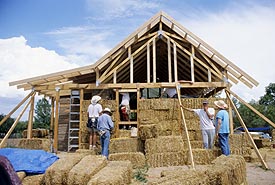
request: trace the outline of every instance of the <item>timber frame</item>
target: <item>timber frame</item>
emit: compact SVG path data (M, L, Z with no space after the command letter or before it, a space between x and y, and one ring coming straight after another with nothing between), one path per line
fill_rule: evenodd
M249 89L260 84L249 75L226 58L221 54L165 13L161 11L155 15L124 40L93 64L73 69L10 82L9 86L17 86L18 89L23 88L25 91L32 90L28 97L32 97L36 94L47 96L51 98L52 104L52 108L51 129L54 130L54 148L57 152L58 119L53 118L59 116L59 103L60 97L69 96L72 90L80 90L80 105L84 99L85 92L93 90L111 89L115 90L116 103L119 105L119 91L125 90L126 91L136 90L138 98L140 95L140 89L147 88L175 88L178 83L180 87L178 94L196 97L211 97L220 91L225 89L229 98L229 93L239 99L230 89L232 85L242 81ZM231 131L233 131L233 124L231 103L228 99L229 111L231 119ZM83 114L82 106L80 106L80 120L82 120ZM33 122L29 121L29 127L30 129ZM29 119L33 116L33 111L31 111ZM11 114L18 108L19 104L11 113ZM31 102L33 110L33 97ZM30 132L27 138L31 138Z

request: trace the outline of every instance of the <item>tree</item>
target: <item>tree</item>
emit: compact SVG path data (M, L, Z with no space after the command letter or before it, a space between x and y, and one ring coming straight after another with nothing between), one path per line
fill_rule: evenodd
M8 118L0 127L0 132L2 137L3 133L5 135L9 130L13 123L14 123L15 119L11 118ZM0 121L7 115L1 114L0 117Z
M265 95L261 97L259 103L262 105L270 106L269 105L275 106L275 83L270 83L266 88L266 93Z
M49 129L50 125L51 111L51 106L46 98L41 98L37 103L35 109L35 114L36 114L34 118L36 118L35 119L34 123L33 128L44 128Z

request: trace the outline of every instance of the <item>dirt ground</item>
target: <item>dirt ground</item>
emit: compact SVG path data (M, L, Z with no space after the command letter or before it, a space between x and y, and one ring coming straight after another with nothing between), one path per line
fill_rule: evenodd
M250 162L246 164L247 170L247 179L248 185L275 185L275 149L260 149L260 152L270 170L266 170L261 167L262 166L261 162L256 162L259 161L259 160L257 156L254 151L252 155L255 162ZM162 170L176 169L179 168L188 170L190 168L187 166L175 166L173 167L168 167L150 168L148 172L148 176L147 179L152 182L153 181L159 178L160 178L160 174ZM195 168L200 169L207 168L207 165L196 165Z

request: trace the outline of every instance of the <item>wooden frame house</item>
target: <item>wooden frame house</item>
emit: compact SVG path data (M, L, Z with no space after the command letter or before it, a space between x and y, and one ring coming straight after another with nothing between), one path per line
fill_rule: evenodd
M159 98L162 88L176 88L179 83L181 97L207 98L212 96L224 89L230 90L231 85L241 82L250 88L258 85L257 81L222 55L175 20L164 12L159 12L96 62L90 65L41 76L10 82L10 86L16 86L25 90L30 90L33 92L27 97L34 96L35 92L52 98L52 119L51 126L54 130L54 149L69 150L73 148L84 148L80 142L71 143L74 139L79 140L85 132L81 132L82 126L85 130L85 122L86 110L84 110L84 104L88 105L91 97L96 94L100 94L104 100L103 104L109 107L112 103L111 109L115 112L113 116L116 127L115 135L117 135L118 130L129 125L139 127L139 105L141 98L150 99ZM134 103L131 107L133 118L129 121L121 121L118 108L121 100L120 92L128 92L133 97L135 97ZM69 145L61 147L61 143L67 138ZM30 112L30 119L34 113ZM231 131L233 127L233 123L231 121ZM29 124L29 130L31 127L31 120ZM29 132L28 137L32 137ZM62 124L64 128L62 131Z

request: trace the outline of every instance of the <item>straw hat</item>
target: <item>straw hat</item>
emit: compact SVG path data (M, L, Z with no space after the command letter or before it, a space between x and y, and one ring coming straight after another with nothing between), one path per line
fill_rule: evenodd
M228 106L223 100L217 100L219 101L214 101L214 103L217 107L221 109L225 109L229 107Z
M112 115L112 113L110 109L109 108L105 108L103 111L103 113L110 113L108 114Z
M97 95L96 95L92 97L91 102L92 104L96 104L97 102L101 100L101 97Z

